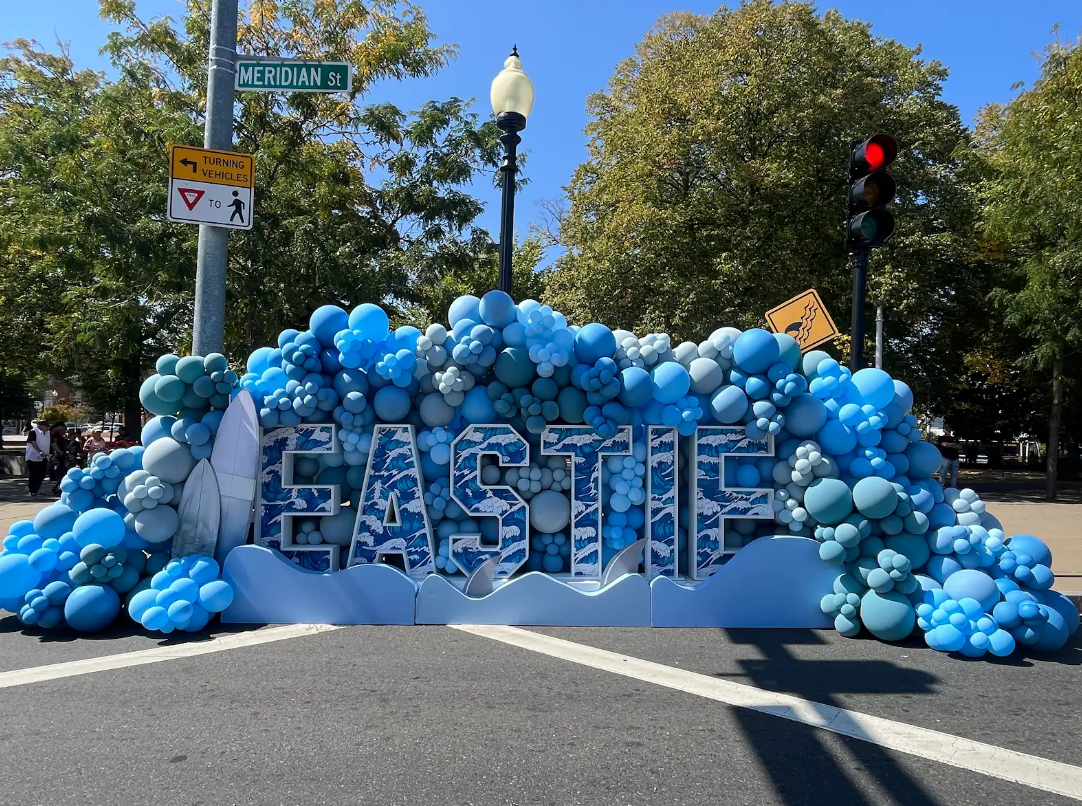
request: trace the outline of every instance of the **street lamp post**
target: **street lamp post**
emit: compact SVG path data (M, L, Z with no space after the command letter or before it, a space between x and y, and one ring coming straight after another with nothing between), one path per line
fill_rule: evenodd
M490 96L497 126L502 132L500 140L504 147L504 156L500 169L502 177L502 208L499 253L499 270L498 289L508 294L512 294L512 260L515 178L517 171L517 147L521 140L518 133L526 127L527 118L533 106L534 94L533 84L522 69L522 64L515 46L504 64L504 68L492 82Z

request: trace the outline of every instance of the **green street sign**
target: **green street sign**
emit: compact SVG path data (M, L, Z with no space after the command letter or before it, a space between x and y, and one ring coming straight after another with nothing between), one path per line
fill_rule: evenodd
M236 62L236 91L294 92L318 92L329 93L350 91L351 86L351 65L346 62L327 62L293 59L272 60L238 55Z

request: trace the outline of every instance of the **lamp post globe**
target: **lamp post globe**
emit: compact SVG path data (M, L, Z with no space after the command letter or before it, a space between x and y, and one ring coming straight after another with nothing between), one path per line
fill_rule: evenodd
M504 157L500 168L502 179L502 203L499 251L499 275L498 288L508 294L512 294L512 259L515 179L517 172L517 147L521 140L518 133L524 129L534 101L534 90L532 82L523 70L516 45L504 64L504 69L496 76L491 85L490 98L498 127L502 132L500 140L504 147Z

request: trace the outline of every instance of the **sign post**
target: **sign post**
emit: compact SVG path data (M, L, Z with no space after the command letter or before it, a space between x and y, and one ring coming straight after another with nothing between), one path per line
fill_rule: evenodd
M171 221L202 224L231 229L251 229L254 185L254 160L253 155L173 144L170 150L170 179L168 201L168 217Z
M235 90L240 91L288 92L312 92L325 93L346 92L351 89L352 70L349 62L334 62L294 59L275 59L238 55L236 65L236 77Z

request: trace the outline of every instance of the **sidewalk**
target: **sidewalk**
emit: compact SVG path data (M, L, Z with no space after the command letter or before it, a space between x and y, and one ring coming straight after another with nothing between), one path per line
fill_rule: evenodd
M1040 502L1043 492L1026 489L1012 489L1003 491L981 490L979 485L974 485L988 504L989 511L1001 521L1008 535L1023 533L1033 534L1044 540L1052 551L1056 576L1056 589L1065 592L1082 592L1082 489L1061 490L1059 503L1052 504ZM30 519L40 508L58 499L47 492L52 487L48 479L43 486L41 496L32 499L27 492L25 478L11 477L0 477L0 537L7 534L7 527L16 520Z

